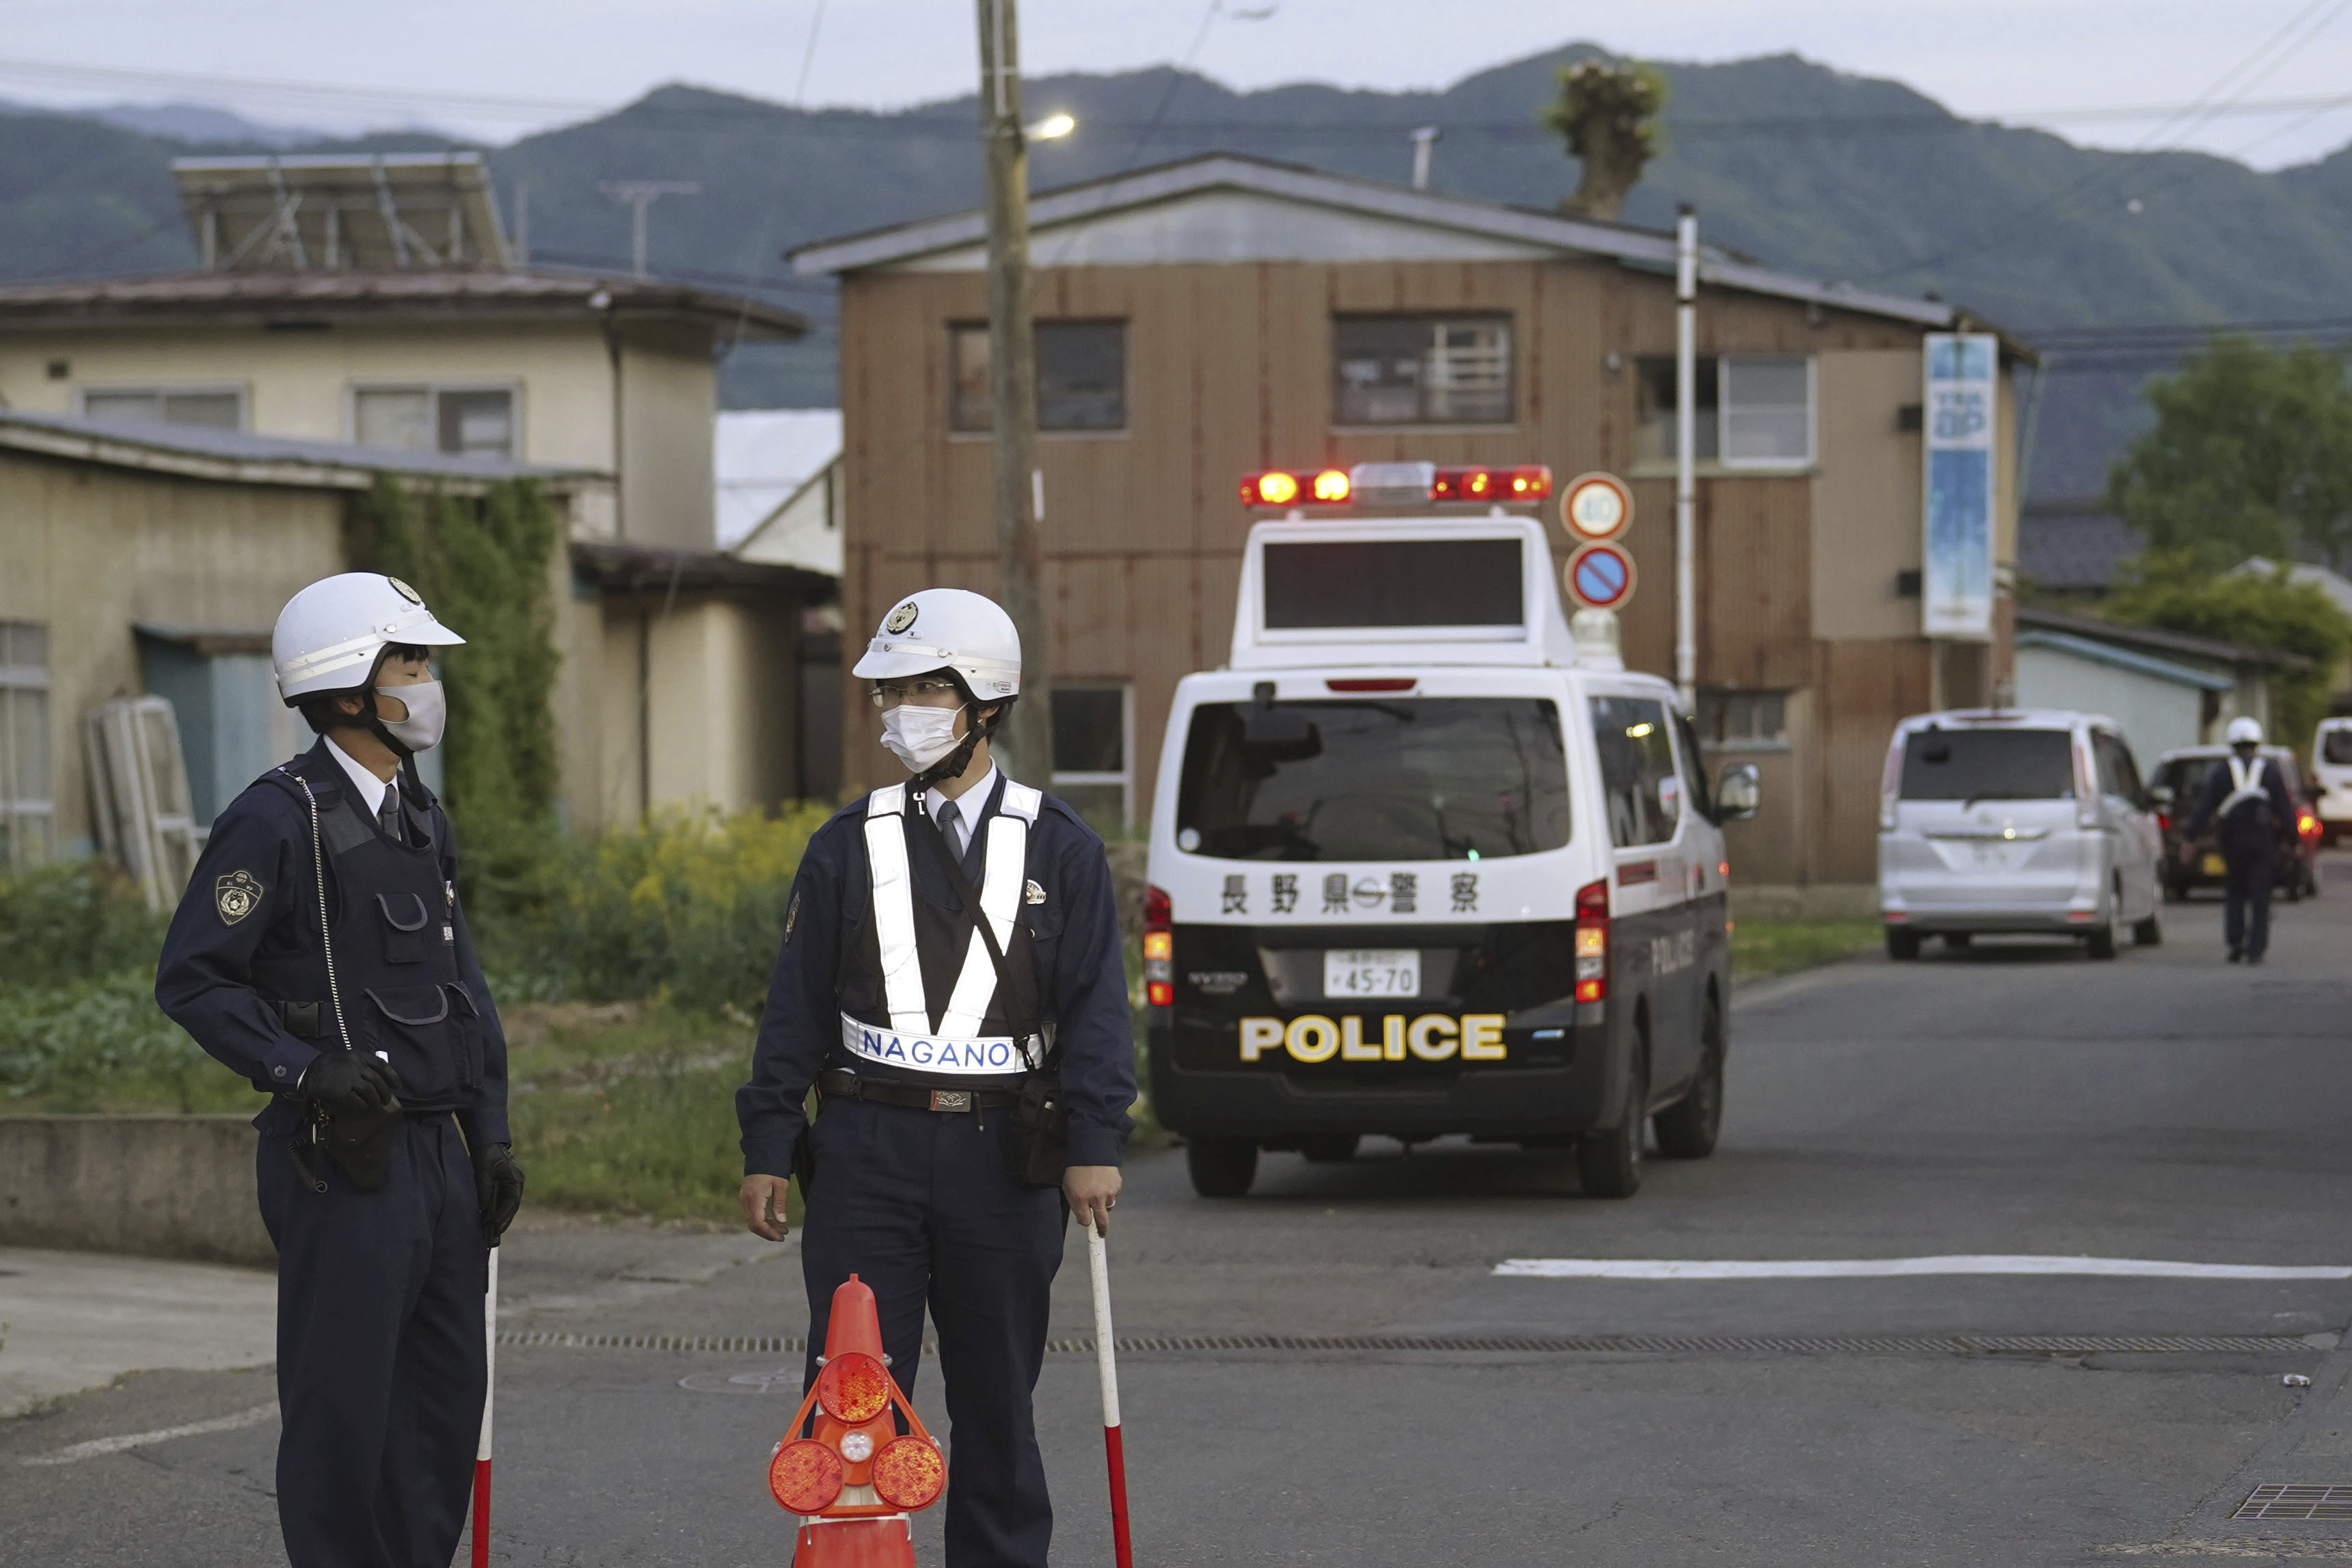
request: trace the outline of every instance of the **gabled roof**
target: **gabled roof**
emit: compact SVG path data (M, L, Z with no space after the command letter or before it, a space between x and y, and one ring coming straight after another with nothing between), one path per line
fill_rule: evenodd
M262 436L244 431L172 424L120 422L0 411L0 449L211 480L352 489L366 489L383 474L433 480L460 493L516 478L539 478L560 489L608 478L592 471L540 466L488 456L404 451Z
M1167 164L1072 185L1036 195L1030 203L1031 233L1214 192L1235 191L1556 252L1605 257L1644 270L1673 269L1676 245L1671 234L1341 175L1234 153L1213 153ZM1961 325L1963 313L1943 302L1867 291L1775 271L1721 247L1701 246L1701 282L1909 321L1932 329ZM905 263L985 242L985 214L974 209L820 242L786 254L803 274L843 274Z
M603 318L687 317L732 335L740 325L751 339L798 338L808 329L803 316L755 299L666 280L544 268L525 270L475 268L394 271L209 271L0 285L0 331L172 324L242 325L326 321L574 317L586 324Z
M2026 630L2017 633L2014 644L2019 650L2040 649L2057 653L2196 689L2219 693L2234 689L2236 683L2231 677L2192 668L2087 637L2062 632Z

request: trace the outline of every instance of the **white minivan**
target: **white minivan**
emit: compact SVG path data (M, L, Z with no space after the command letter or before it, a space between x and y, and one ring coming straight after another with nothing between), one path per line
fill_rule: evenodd
M1203 1196L1244 1194L1263 1149L1344 1161L1367 1133L1413 1142L1450 1134L1531 1147L1574 1147L1587 1194L1624 1197L1637 1187L1648 1125L1667 1156L1706 1155L1719 1126L1729 992L1723 822L1755 809L1755 771L1736 765L1713 787L1670 684L1622 668L1611 616L1566 623L1544 521L1498 509L1436 516L1425 493L1415 516L1295 513L1254 525L1245 546L1230 663L1181 679L1169 718L1150 829L1144 946L1150 1100L1160 1122L1185 1137L1192 1183Z
M2352 717L2333 717L2320 721L2314 738L2311 755L2314 782L2317 794L2315 805L2321 826L2323 847L2333 847L2347 832L2352 832Z
M1879 839L1880 900L1890 956L1915 959L1927 938L1939 935L1955 947L1984 933L2063 933L2082 939L2093 958L2114 958L2126 930L2140 946L2161 942L2162 838L2154 803L2121 732L2105 717L2063 710L1997 709L1945 711L1906 718L1896 726L1884 771Z

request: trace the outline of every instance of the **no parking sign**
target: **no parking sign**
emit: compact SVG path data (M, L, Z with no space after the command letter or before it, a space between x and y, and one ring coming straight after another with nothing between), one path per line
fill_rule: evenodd
M1629 600L1635 585L1635 568L1629 552L1621 545L1608 541L1584 544L1571 554L1563 569L1564 584L1570 596L1583 608L1618 610Z

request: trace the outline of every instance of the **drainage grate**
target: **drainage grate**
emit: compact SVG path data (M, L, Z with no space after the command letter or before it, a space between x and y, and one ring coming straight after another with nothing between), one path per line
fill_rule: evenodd
M1884 1354L2314 1353L2316 1347L2305 1338L2286 1336L1922 1335L1913 1336L1773 1336L1356 1334L1317 1336L1202 1334L1122 1336L1117 1342L1121 1352L1351 1352L1601 1354ZM798 1336L583 1333L509 1330L498 1335L499 1344L514 1347L765 1354L803 1352L806 1342ZM1091 1356L1096 1342L1087 1335L1049 1341L1048 1353Z
M2284 1484L2258 1485L2232 1515L2232 1519L2327 1521L2352 1520L2352 1486Z

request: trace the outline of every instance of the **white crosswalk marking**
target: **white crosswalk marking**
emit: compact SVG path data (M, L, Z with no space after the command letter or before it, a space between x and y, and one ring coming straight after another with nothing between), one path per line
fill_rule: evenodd
M37 1467L65 1465L179 1438L256 1426L278 1416L278 1405L273 1402L227 1415L158 1430L90 1440L49 1454L24 1458L21 1464Z
M1511 1258L1496 1266L1494 1275L1522 1278L1675 1280L1871 1278L1954 1275L2088 1276L2254 1280L2337 1280L2352 1279L2352 1267L2238 1265L2050 1255L1953 1255L1896 1258L1804 1260L1675 1260L1589 1258Z

